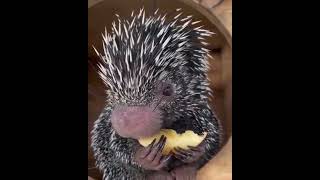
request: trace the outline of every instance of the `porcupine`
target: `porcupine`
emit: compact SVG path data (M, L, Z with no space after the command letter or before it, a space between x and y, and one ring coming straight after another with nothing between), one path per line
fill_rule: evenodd
M203 166L216 154L220 147L221 138L220 134L221 130L216 115L209 105L209 97L212 91L209 87L209 80L207 76L209 65L207 58L209 51L206 47L205 38L215 34L202 28L204 26L194 27L201 21L193 21L191 16L181 17L182 13L178 8L173 20L166 21L166 14L162 15L156 11L147 17L144 9L142 7L138 13L132 13L129 19L121 19L117 14L118 22L112 22L112 32L108 33L106 29L103 38L103 53L100 53L94 48L100 60L98 64L98 73L106 86L106 93L108 97L107 104L98 118L95 122L92 132L92 145L97 166L103 173L103 179L110 179L114 180L121 179L129 180L142 179L195 179L196 171ZM158 133L160 129L174 129L178 134L190 130L200 135L207 131L206 139L198 147L192 147L188 150L177 149L176 153L171 153L165 156L160 154L167 138L161 137L159 142L154 141L147 147L142 147L136 139Z

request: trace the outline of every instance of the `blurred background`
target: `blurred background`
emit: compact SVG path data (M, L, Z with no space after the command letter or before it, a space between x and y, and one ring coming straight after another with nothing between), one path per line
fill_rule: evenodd
M213 91L212 106L220 120L223 127L224 136L223 147L216 157L209 162L206 166L199 171L197 179L231 180L232 175L231 171L232 133L232 37L232 0L129 0L88 0L88 61L93 63L88 63L88 176L98 180L103 177L95 166L95 162L90 145L90 133L92 129L93 123L98 117L105 104L106 98L104 91L104 86L95 71L92 64L96 63L97 57L92 48L92 44L101 51L102 41L101 33L104 32L104 28L110 30L112 21L116 20L115 14L119 14L122 18L130 16L132 10L138 9L144 6L146 13L155 11L158 7L160 12L172 12L178 8L182 8L184 16L193 15L193 20L202 20L201 24L204 28L216 33L214 36L208 39L210 52L213 58L209 60L211 67L209 74Z

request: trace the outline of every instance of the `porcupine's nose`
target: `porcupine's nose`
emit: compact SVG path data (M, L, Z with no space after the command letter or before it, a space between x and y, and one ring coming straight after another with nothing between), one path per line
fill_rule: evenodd
M138 139L142 137L146 137L151 136L159 132L161 127L160 114L158 110L148 106L118 106L114 108L114 109L111 115L111 120L112 126L117 133L118 134L123 137L130 138Z

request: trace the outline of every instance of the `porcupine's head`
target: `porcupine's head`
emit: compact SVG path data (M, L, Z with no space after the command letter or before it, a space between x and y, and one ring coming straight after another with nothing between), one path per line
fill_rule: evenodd
M128 20L120 19L118 15L118 23L113 22L112 32L103 34L103 53L96 52L99 56L101 60L99 67L99 74L107 87L108 102L112 104L113 108L111 119L112 126L120 136L135 139L142 137L149 136L159 132L160 128L169 128L175 123L180 123L177 121L188 121L188 119L181 119L186 113L190 113L199 104L207 103L209 90L207 75L208 65L207 60L208 50L203 46L208 43L204 42L205 37L214 34L195 25L201 21L192 21L191 16L181 17L182 13L178 12L169 22L165 20L166 16L155 13L149 16L146 15L144 10L141 8L139 14L132 13Z

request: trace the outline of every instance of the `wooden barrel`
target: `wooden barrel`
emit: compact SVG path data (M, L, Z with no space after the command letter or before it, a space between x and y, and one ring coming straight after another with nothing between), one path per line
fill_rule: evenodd
M214 92L214 96L212 100L212 104L223 126L224 138L223 147L216 157L209 162L206 166L199 171L197 179L202 180L208 179L223 180L231 180L231 164L232 110L232 75L231 71L232 65L232 30L231 17L232 11L231 6L232 0L224 0L221 2L218 0L153 0L133 0L129 1L125 0L89 0L88 6L89 10L88 23L88 47L89 61L94 61L96 57L91 45L101 49L101 35L105 27L110 29L112 21L116 19L115 13L123 17L128 17L133 9L140 9L143 5L147 12L151 12L158 8L161 11L166 12L175 10L177 8L182 8L185 15L193 15L193 19L199 19L206 29L209 29L217 34L208 40L210 44L210 48L213 59L210 59L211 68L209 75L211 82L211 87ZM103 85L91 65L88 65L88 98L89 115L88 118L88 132L92 130L92 126L105 104L105 98ZM88 148L88 175L97 180L102 178L101 174L94 166L94 159L90 145ZM88 133L88 146L90 143L90 134ZM217 6L215 2L220 2Z

